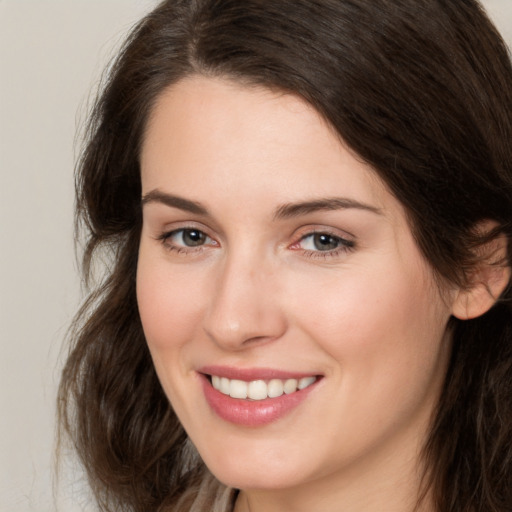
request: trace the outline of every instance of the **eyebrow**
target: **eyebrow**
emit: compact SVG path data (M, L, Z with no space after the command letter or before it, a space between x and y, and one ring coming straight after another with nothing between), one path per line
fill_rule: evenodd
M206 216L208 215L208 211L204 206L197 202L163 192L157 189L155 189L144 195L141 202L142 206L154 202L163 204L170 207L176 208L195 214Z
M293 218L323 210L357 209L371 212L379 215L383 215L380 209L370 205L348 198L332 197L334 198L323 198L293 203L287 203L280 206L276 209L273 216L274 220ZM164 192L158 189L154 189L146 194L142 197L142 206L149 203L159 203L195 214L205 216L209 215L207 208L200 203Z
M274 214L274 219L285 219L304 215L323 210L357 209L371 212L382 216L382 212L379 208L348 198L333 197L331 198L322 198L309 201L285 204L279 207Z

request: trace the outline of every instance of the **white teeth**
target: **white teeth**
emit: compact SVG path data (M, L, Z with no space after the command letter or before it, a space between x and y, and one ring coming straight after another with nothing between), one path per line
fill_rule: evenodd
M312 376L310 377L305 377L299 380L298 385L298 389L301 390L306 388L315 382L316 378Z
M248 386L248 391L247 395L249 399L256 400L261 400L267 398L267 384L262 380L258 380L256 381L251 381Z
M229 395L230 393L230 380L224 377L223 377L221 378L220 379L220 384L218 389L224 394Z
M227 378L212 375L211 380L212 386L220 392L233 398L241 399L262 400L268 398L275 398L286 394L290 394L308 387L318 380L315 376L305 377L299 380L295 379L288 379L284 380L278 379L272 379L267 382L263 380L258 380L247 382L235 379L231 380Z
M281 396L284 392L284 388L283 383L281 380L277 379L272 379L268 384L268 397L273 398Z
M231 380L229 388L229 394L232 398L236 398L243 399L247 398L248 387L248 383L240 380Z
M286 394L290 394L296 391L297 389L297 385L298 383L296 379L289 379L285 381L284 386L284 393Z

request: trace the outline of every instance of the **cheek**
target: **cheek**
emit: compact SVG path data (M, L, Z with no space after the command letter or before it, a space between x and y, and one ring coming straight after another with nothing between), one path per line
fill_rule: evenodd
M346 276L340 275L338 280L327 281L317 288L307 307L301 306L301 322L304 330L336 361L346 383L377 393L384 387L391 391L405 385L413 387L416 381L419 388L436 372L444 333L449 316L434 286L430 284L423 269L419 268L408 273L389 264L380 269L363 272L346 272Z
M141 247L137 272L137 298L140 316L147 342L154 357L161 352L173 351L193 337L202 305L201 298L204 294L200 285L200 280L189 274L185 275L176 268L171 272L170 266L163 258L153 257L144 251L144 247Z
M344 290L337 289L320 301L314 301L315 306L309 309L308 314L314 329L308 333L330 356L336 384L335 401L337 405L333 413L337 418L332 424L342 425L349 441L347 446L360 447L363 439L369 441L401 431L409 425L424 425L428 423L431 411L438 399L445 373L449 352L449 343L442 344L447 319L433 304L435 294L419 293L421 281L393 279L386 283L383 277L378 288L373 279L361 279L356 282L346 281Z
M181 417L185 408L189 389L184 383L188 381L190 374L189 354L194 345L191 341L198 337L197 330L200 326L201 311L204 293L199 284L199 280L189 273L185 276L179 268L174 267L171 273L171 266L164 257L151 251L145 251L141 244L137 273L137 297L139 312L146 340L156 372L163 388L175 411Z

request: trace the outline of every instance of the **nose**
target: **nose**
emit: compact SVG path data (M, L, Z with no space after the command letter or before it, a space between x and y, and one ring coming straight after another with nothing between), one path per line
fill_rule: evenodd
M210 339L220 347L227 350L241 350L256 344L261 344L280 338L286 330L287 324L283 308L279 304L279 286L275 271L270 263L265 263L262 258L249 257L238 257L227 258L214 280L212 298L204 318L204 329Z

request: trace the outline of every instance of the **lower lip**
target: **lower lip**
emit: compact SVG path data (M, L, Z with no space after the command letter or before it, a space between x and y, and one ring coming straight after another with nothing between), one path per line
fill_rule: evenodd
M276 398L269 398L261 400L252 400L236 399L226 395L215 389L211 384L209 379L205 375L200 374L202 385L207 402L212 409L220 418L231 423L243 426L254 427L265 425L278 420L283 417L301 404L307 397L318 381L304 389L290 394L284 394Z

